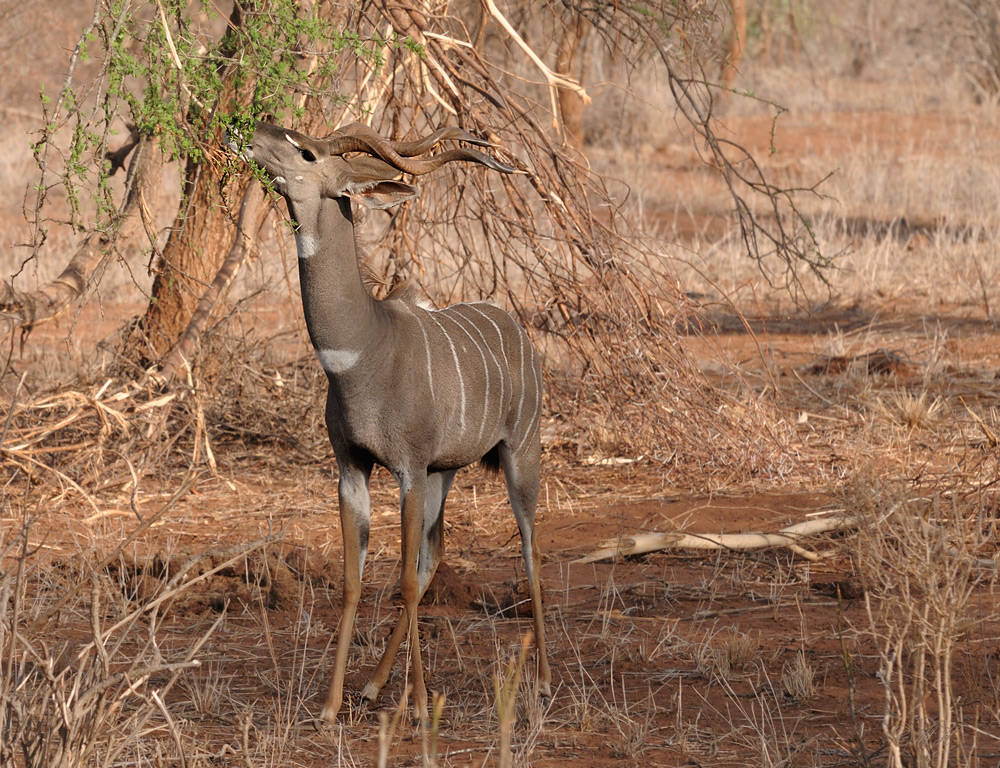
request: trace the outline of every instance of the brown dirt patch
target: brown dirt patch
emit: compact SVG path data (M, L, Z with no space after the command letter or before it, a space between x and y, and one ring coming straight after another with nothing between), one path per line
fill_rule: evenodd
M878 749L877 719L884 697L876 651L864 634L863 592L852 564L851 538L823 537L815 546L834 555L812 564L778 548L744 553L659 552L612 562L574 564L602 539L637 532L681 530L691 533L774 531L843 502L842 498L812 491L785 491L708 497L668 496L656 473L633 468L560 469L549 462L549 502L541 507L538 524L556 693L550 711L539 721L526 691L518 733L536 732L531 765L562 766L567 758L586 759L588 765L744 765L760 748L755 739L772 738L794 766L852 764L852 714L867 723L864 742L869 750ZM170 704L198 724L201 743L214 751L233 736L224 714L254 702L263 723L274 717L267 686L295 688L303 697L295 718L303 720L317 713L329 674L332 634L339 617L340 556L335 510L323 495L298 498L299 507L282 514L257 515L300 485L333 488L330 478L315 468L251 485L241 482L238 505L226 483L208 480L141 543L141 551L113 562L107 574L133 600L151 600L185 567L190 579L218 570L168 603L164 610L173 644L194 636L225 608L227 616L202 656L215 676L191 683L226 694L199 716L190 689L176 690ZM512 607L524 604L518 537L499 482L478 472L465 472L456 483L446 538L449 552L422 606L421 625L429 686L447 696L441 729L444 759L462 765L467 754L481 761L490 749L493 671L515 653L531 614ZM383 476L374 484L376 529L347 683L353 695L361 689L397 616L394 588L398 565L398 514L390 482ZM344 744L353 754L374 755L375 714L357 712ZM974 659L962 657L957 674L965 681L1000 680L1000 659L990 651ZM281 539L221 568L230 555L211 542L251 539L270 529ZM783 675L802 659L814 676L815 690L803 698L782 683ZM325 749L304 730L287 745L308 762L320 759ZM405 682L404 664L398 663L375 711L393 707ZM416 732L408 730L394 750L401 755L420 753ZM984 706L995 706L979 683L963 694ZM984 591L982 610L995 614L996 599ZM573 489L555 502L553 484ZM135 523L119 520L123 533Z

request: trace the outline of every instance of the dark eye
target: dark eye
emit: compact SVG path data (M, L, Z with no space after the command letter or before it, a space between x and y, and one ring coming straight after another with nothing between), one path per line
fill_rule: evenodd
M316 161L315 155L309 150L303 147L304 148L299 148L300 156L307 162L312 163Z

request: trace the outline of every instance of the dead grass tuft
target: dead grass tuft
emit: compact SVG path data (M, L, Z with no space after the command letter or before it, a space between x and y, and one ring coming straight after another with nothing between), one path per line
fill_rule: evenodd
M140 526L110 551L94 550L73 562L58 585L52 583L39 548L31 544L44 517L21 510L19 525L8 528L0 543L3 547L0 564L0 719L5 726L0 746L0 765L33 768L69 768L115 765L123 754L145 754L144 737L149 727L163 730L179 758L190 750L190 737L170 713L169 695L183 675L200 667L199 654L221 625L224 615L180 644L171 641L164 615L190 588L242 559L263 542L231 548L214 567L206 567L204 554L191 557L138 604L120 598L129 588L104 570L153 523Z
M802 651L797 651L791 661L785 663L781 672L781 679L782 687L786 695L791 699L799 701L809 700L815 696L817 692L815 680L815 671Z
M980 749L992 751L1000 740L985 736L965 715L970 692L958 688L956 672L961 656L992 642L983 632L981 596L996 589L996 541L993 535L994 519L985 530L981 525L983 510L972 516L954 494L935 489L912 489L898 483L878 483L860 492L859 515L862 524L853 557L863 580L868 623L859 630L870 638L877 650L885 702L881 728L888 747L889 765L895 768L911 765L944 768L958 760L964 765L976 765Z
M895 391L890 393L885 401L877 396L875 407L891 420L910 431L920 429L931 430L937 425L942 417L945 404L944 399L938 395L932 395L925 390L915 394L903 391Z

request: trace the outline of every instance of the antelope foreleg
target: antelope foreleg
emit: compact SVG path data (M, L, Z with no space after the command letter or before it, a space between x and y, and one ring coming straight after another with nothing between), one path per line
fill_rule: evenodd
M423 535L424 515L424 497L427 483L425 474L413 482L409 488L404 490L402 509L402 557L400 589L403 604L397 624L375 671L361 696L373 702L390 675L392 666L403 640L407 638L411 664L411 682L415 718L425 722L427 715L427 696L423 675L417 619L418 604L422 593L417 569L419 552Z
M344 577L342 611L338 634L333 676L321 716L322 720L331 723L335 721L342 703L344 682L356 611L361 592L361 575L367 550L370 513L370 502L368 493L368 479L371 468L358 468L345 464L340 467L340 477L338 488L344 556Z

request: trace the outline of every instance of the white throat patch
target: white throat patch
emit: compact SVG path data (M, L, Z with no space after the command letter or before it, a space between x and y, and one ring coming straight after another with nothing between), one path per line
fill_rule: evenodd
M308 259L315 255L318 249L318 243L317 238L310 234L300 232L296 232L295 237L297 253L299 259Z
M317 349L316 354L319 361L324 370L329 373L334 374L344 373L354 367L362 353L358 350L349 350L333 349L321 350Z

